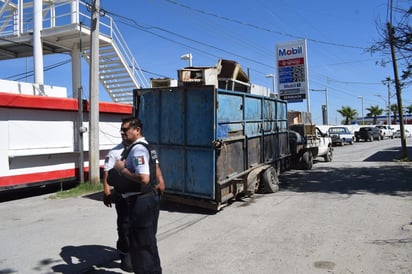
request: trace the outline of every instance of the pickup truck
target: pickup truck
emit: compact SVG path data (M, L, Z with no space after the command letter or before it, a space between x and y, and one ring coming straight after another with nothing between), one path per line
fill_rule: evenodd
M355 136L356 142L359 142L360 140L367 141L381 140L381 133L379 129L375 127L370 127L372 126L366 127L367 126L359 128L359 130L355 132Z
M290 126L289 134L290 148L292 156L292 166L299 169L309 170L312 168L314 159L317 157L323 157L325 162L329 162L332 161L333 155L332 139L326 134L322 132L319 128L314 125L296 124Z
M338 145L343 146L347 143L351 145L353 144L354 140L353 134L350 131L347 127L343 126L332 126L334 127L329 127L328 131L328 135L332 138L332 142L334 145Z
M394 137L394 129L392 128L388 125L377 125L376 128L378 128L380 131L381 136L381 140L385 138L388 138L393 139Z

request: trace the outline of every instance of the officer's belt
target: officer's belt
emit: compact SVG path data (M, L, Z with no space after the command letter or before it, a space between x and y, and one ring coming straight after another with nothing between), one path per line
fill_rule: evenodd
M131 197L142 198L150 196L155 196L156 192L156 190L154 189L148 192L129 192L121 194L122 197L126 199L127 198Z

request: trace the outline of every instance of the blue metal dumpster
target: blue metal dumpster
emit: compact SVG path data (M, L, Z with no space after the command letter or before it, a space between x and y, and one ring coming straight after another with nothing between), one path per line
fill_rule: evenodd
M156 148L166 184L166 195L183 202L218 209L230 199L240 195L251 194L264 188L259 177L268 169L272 170L269 184L277 184L277 174L288 167L289 155L287 112L287 103L282 100L240 92L218 89L213 86L191 86L189 87L177 87L141 89L134 91L136 114L143 121L143 136ZM274 188L268 188L265 192L273 192Z

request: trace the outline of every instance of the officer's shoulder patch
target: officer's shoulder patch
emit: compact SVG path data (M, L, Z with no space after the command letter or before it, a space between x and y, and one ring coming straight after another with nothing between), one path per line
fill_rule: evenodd
M137 165L141 165L145 164L144 156L136 156L135 159L135 164Z

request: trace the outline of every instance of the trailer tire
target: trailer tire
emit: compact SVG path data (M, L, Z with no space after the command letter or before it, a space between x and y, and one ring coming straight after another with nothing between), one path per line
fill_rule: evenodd
M273 193L278 191L279 189L279 182L278 175L275 169L276 168L270 167L263 171L263 172L261 176L261 181L263 184L264 192L267 193Z
M302 156L302 166L304 170L308 170L312 169L313 165L313 158L311 153L309 152L311 151L306 151Z

